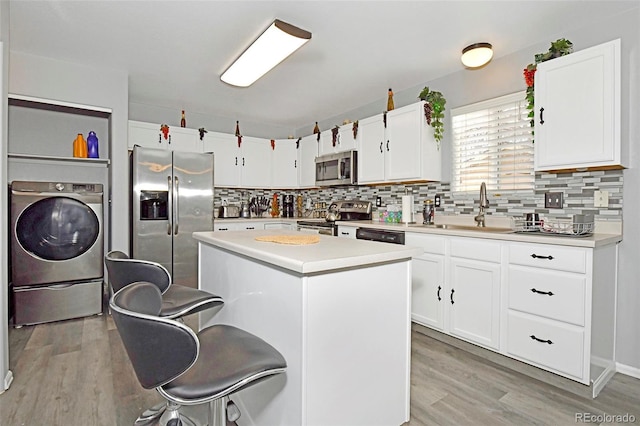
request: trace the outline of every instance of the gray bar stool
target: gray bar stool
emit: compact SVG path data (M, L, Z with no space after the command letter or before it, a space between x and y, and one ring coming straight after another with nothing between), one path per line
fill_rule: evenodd
M146 389L154 388L167 400L166 409L160 419L160 424L175 426L193 423L178 410L181 405L194 405L206 403L210 404L208 426L225 426L227 419L226 413L229 395L286 371L286 361L276 349L255 335L229 325L215 325L202 329L197 334L183 323L160 316L163 302L161 293L156 285L146 282L136 282L125 287L115 293L110 301L112 316L139 382ZM142 424L148 419L140 419L135 424ZM239 413L230 419L238 419Z
M162 307L160 315L164 317L174 319L199 312L203 310L222 305L224 300L216 295L200 290L173 283L170 275L166 268L155 262L131 258L121 251L112 250L105 257L105 263L107 270L111 294L132 283L140 281L150 282L156 285L162 293Z

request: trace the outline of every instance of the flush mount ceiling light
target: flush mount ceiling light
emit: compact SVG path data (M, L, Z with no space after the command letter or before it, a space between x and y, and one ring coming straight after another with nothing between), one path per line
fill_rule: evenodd
M480 67L484 65L490 61L493 55L492 46L490 43L483 42L473 44L466 47L462 50L462 55L461 60L464 65L469 68L475 68Z
M242 55L221 75L221 80L231 85L242 87L248 87L311 39L311 33L277 19L242 53Z

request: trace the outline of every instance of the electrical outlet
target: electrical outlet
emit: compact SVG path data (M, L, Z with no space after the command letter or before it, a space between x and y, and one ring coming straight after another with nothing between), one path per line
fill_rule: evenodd
M382 205L382 200L380 196L377 196L376 199L376 205L377 207L381 207Z
M609 195L608 191L604 191L600 190L601 191L594 191L594 207L608 207L609 201Z
M435 199L434 206L436 207L440 207L441 205L441 196L437 194L436 196L435 194Z
M545 208L554 209L559 209L563 208L563 192L546 192L545 195Z

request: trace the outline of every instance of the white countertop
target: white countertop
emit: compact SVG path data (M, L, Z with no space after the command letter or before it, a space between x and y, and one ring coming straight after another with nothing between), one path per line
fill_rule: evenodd
M284 230L257 230L253 231L196 232L192 235L198 241L289 270L301 274L321 273L339 269L359 267L375 264L398 261L419 255L424 251L420 248L393 244L333 237L319 234L320 239L319 243L304 245L291 245L256 241L254 237L269 235L300 235L296 231Z
M215 222L222 223L239 223L262 222L287 223L296 223L300 220L311 220L324 221L324 219L310 218L292 218L274 217L267 216L263 217L239 218L214 218Z
M496 231L485 230L481 231L468 229L448 229L425 226L420 224L398 224L373 221L338 221L337 224L341 225L382 229L410 232L431 234L479 238L532 243L594 248L617 243L622 241L622 235L618 234L613 234L595 233L589 236L580 237L542 235L538 233L514 233L508 228L494 230Z

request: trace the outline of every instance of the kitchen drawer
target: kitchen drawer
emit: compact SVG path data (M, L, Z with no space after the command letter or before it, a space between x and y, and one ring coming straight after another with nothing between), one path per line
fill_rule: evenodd
M405 232L405 245L414 246L418 247L423 248L425 253L444 255L445 251L446 238L442 237L417 233Z
M565 374L582 381L584 373L583 369L584 359L584 332L583 328L518 313L509 310L507 328L507 352L518 358Z
M484 240L476 238L451 238L450 253L451 257L457 257L484 261L496 263L501 263L501 243Z
M509 308L533 314L582 326L585 322L585 306L586 276L581 274L563 273L541 269L516 266L509 266L508 304Z
M558 270L581 273L585 273L587 269L587 262L589 249L541 244L527 244L511 243L509 250L509 263L528 266L540 267L548 269Z
M337 236L340 237L345 238L356 239L356 234L357 228L345 226L338 226L338 231Z

